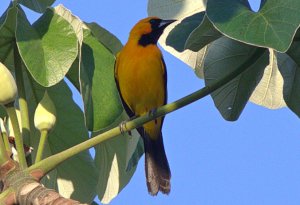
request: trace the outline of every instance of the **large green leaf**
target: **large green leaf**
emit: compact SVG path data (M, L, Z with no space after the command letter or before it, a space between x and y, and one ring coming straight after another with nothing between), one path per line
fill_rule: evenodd
M284 79L283 91L284 99L288 107L299 117L300 117L300 107L299 103L300 99L300 92L299 94L300 86L300 68L288 55L280 53L278 53L278 64L280 72Z
M57 113L57 118L55 127L50 133L48 137L48 141L44 155L49 156L64 150L88 139L88 132L84 124L84 120L83 113L73 100L71 91L63 80L61 82L47 89L48 93L55 105ZM72 158L64 162L44 177L42 182L49 188L57 189L63 196L68 197L82 201L82 202L91 203L96 195L95 191L97 174L93 160L87 150L76 155ZM24 71L27 95L27 101L29 99L30 119L33 119L34 110L44 94L45 88L37 84L31 77L27 78L27 72ZM40 133L34 128L32 120L30 121L32 134L31 145L35 148L32 157L35 158Z
M81 46L83 39L83 27L84 25L82 21L76 16L71 13L71 11L66 8L62 5L60 4L54 8L54 12L59 15L67 21L72 26L75 33L77 37L78 41L80 45Z
M298 65L299 67L300 65L300 30L299 28L296 34L293 42L291 46L287 52L286 52Z
M92 32L92 33L98 40L100 42L116 56L116 54L120 51L123 46L120 40L111 33L96 23L92 22L93 23L86 23L86 24L90 29Z
M280 71L282 74L284 78L284 98L287 105L299 118L300 116L300 91L299 93L300 87L300 43L299 41L295 41L291 46L287 53L289 57L286 57L287 60L282 62L282 66L280 66ZM299 30L296 37L298 38L300 37L300 33ZM283 55L285 54L280 54Z
M79 56L73 63L66 76L69 81L70 79L70 81L74 86L77 90L79 93L80 91L80 87L79 70L80 66L78 65L80 65Z
M17 7L13 7L11 3L8 8L3 14L0 19L0 61L5 64L8 68L12 69L14 67L13 64L13 56L12 56L14 44L16 21L17 12L22 12Z
M206 56L209 47L209 43L221 37L223 35L216 30L206 16L204 11L185 18L171 30L166 40L166 44L177 50L174 52L170 52L180 58L185 62L189 64L194 69L196 74L201 78L203 78L203 70L204 60ZM186 59L182 57L186 55L179 56L177 55L177 51L182 53L189 54Z
M162 35L159 40L159 44L167 51L181 60L192 68L196 68L202 65L203 56L205 56L205 49L204 47L204 51L196 52L191 51L187 50L180 52L176 51L173 47L165 45L166 39L171 30L184 19L194 14L205 10L206 0L195 1L193 0L181 0L177 1L165 0L148 0L148 16L157 16L163 19L177 19L178 21L173 23L167 27ZM200 72L196 73L203 77Z
M136 130L133 130L131 136L127 134L120 135L116 137L106 141L96 146L96 152L95 159L97 168L99 171L99 177L97 189L98 196L102 203L106 204L116 197L119 192L125 187L130 180L136 169L137 163L143 153L143 145L142 140ZM124 120L128 119L127 115L123 112L122 116L113 123L108 129L114 127L118 125ZM99 134L94 132L93 136L97 136Z
M76 59L73 63L66 76L76 88L80 93L79 73L79 60L81 56L81 48L83 40L83 27L85 27L84 23L76 16L71 13L71 11L66 8L62 5L59 5L54 8L55 12L61 16L71 24L73 28L78 39L79 47L79 53Z
M74 30L68 21L51 9L48 9L35 23L32 27L23 13L18 12L17 19L16 39L20 54L27 68L35 80L40 84L44 86L51 86L57 83L63 79L78 54L78 41Z
M174 1L170 0L148 0L148 15L151 16L157 16L163 19L181 19L204 10L206 3L207 0L193 1L195 0L178 0Z
M87 24L90 29L85 28L80 60L76 61L68 74L68 78L76 85L80 87L84 101L86 122L90 130L98 130L107 127L105 130L118 125L123 120L128 119L123 110L116 87L114 77L114 63L115 59L114 55L123 47L118 39L110 33L95 23ZM98 195L103 203L107 203L119 193L130 180L134 172L139 159L143 152L143 145L136 131L133 131L133 136L129 136L125 134L104 142L96 147L96 155L95 160L99 174L97 190ZM80 66L80 83L77 84L76 79L79 75L78 70ZM101 132L94 132L93 136L97 135Z
M85 114L86 124L89 130L96 131L102 129L115 121L121 114L123 110L114 78L114 66L115 58L113 54L93 35L91 30L85 28L81 53L80 74L80 79L81 93L83 97Z
M212 97L216 106L224 118L231 121L237 120L249 99L258 82L260 81L264 69L268 63L268 54L267 49L264 54L254 59L253 55L258 48L232 40L226 37L222 37L214 42L210 47L204 62L204 73L206 85L209 85L219 80L235 70L240 68L240 66L247 66L247 70L219 89L212 93ZM244 65L244 63L250 60L252 61L248 65Z
M201 13L197 13L185 18L178 24L174 27L174 28L169 34L166 40L166 45L171 46L178 51L181 52L185 49L185 43L192 31L200 25L202 20L204 19L205 13L206 12L199 12Z
M200 25L195 29L191 32L188 38L185 43L185 49L189 49L193 51L198 51L208 44L221 37L222 35L220 32L215 29L213 25L209 20L206 15L205 15Z
M32 10L36 11L37 12L41 13L46 12L44 11L56 1L54 0L19 0L19 4L20 3Z
M5 119L3 118L7 116L7 114L5 109L1 104L0 106L0 118Z
M185 49L189 49L195 52L197 52L205 46L215 40L221 37L223 35L218 31L216 30L206 16L204 10L203 12L197 13L185 18L178 24L175 27L169 34L166 40L166 44L172 47L180 52L184 51Z
M211 0L207 2L207 15L217 29L228 37L247 43L259 46L272 48L281 52L285 52L289 47L300 23L300 17L299 13L300 9L300 0L267 0L258 12L251 11L246 0Z
M91 31L94 37L100 42L115 56L119 52L123 45L122 44L118 38L117 38L111 33L97 24L97 23L92 22L94 23L85 23L85 27L86 25ZM80 91L79 72L79 66L81 58L77 58L74 62L72 66L67 75L68 78L76 88Z

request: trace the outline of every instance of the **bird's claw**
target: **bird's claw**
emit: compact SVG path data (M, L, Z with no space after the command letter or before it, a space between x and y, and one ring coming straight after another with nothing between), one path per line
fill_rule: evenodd
M128 132L128 133L131 137L131 131L127 131L126 131L127 127L126 129L126 123L129 121L127 120L123 121L122 121L119 126L120 131L123 136L126 134L124 133Z
M150 110L148 114L151 118L152 117L156 114L157 110L158 109L154 108ZM153 120L155 121L155 124L157 124L157 119Z
M119 126L120 131L122 135L124 135L126 131L125 132L126 128L126 125L127 121L122 121Z

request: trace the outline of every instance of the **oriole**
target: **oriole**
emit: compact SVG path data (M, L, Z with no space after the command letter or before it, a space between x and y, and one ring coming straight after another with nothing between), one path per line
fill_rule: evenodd
M165 28L175 20L163 20L156 17L148 17L138 22L131 30L128 41L117 56L115 67L115 79L122 101L124 108L130 117L144 115L150 112L160 106L166 104L167 98L167 75L166 68L161 51L157 46L157 41ZM171 174L164 148L162 134L163 117L157 119L144 124L143 127L137 129L144 141L145 161L145 168L148 191L151 195L156 195L160 191L165 194L170 193L170 182Z

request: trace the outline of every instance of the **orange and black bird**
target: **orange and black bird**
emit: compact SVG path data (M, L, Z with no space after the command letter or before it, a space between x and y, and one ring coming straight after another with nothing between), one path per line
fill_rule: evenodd
M159 107L167 103L167 73L166 68L161 51L157 46L157 42L166 27L175 20L163 20L156 17L149 17L139 21L132 29L127 43L118 54L115 65L115 78L124 108L130 117L139 116L147 114ZM145 161L145 168L148 191L152 195L156 195L160 191L165 194L170 193L170 183L171 173L164 148L162 134L163 117L162 117L144 124L141 128L137 129L144 141Z

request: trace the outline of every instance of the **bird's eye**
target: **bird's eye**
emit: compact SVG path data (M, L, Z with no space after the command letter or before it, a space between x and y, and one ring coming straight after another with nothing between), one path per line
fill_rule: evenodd
M153 24L157 21L155 19L151 19L149 22L152 24Z

